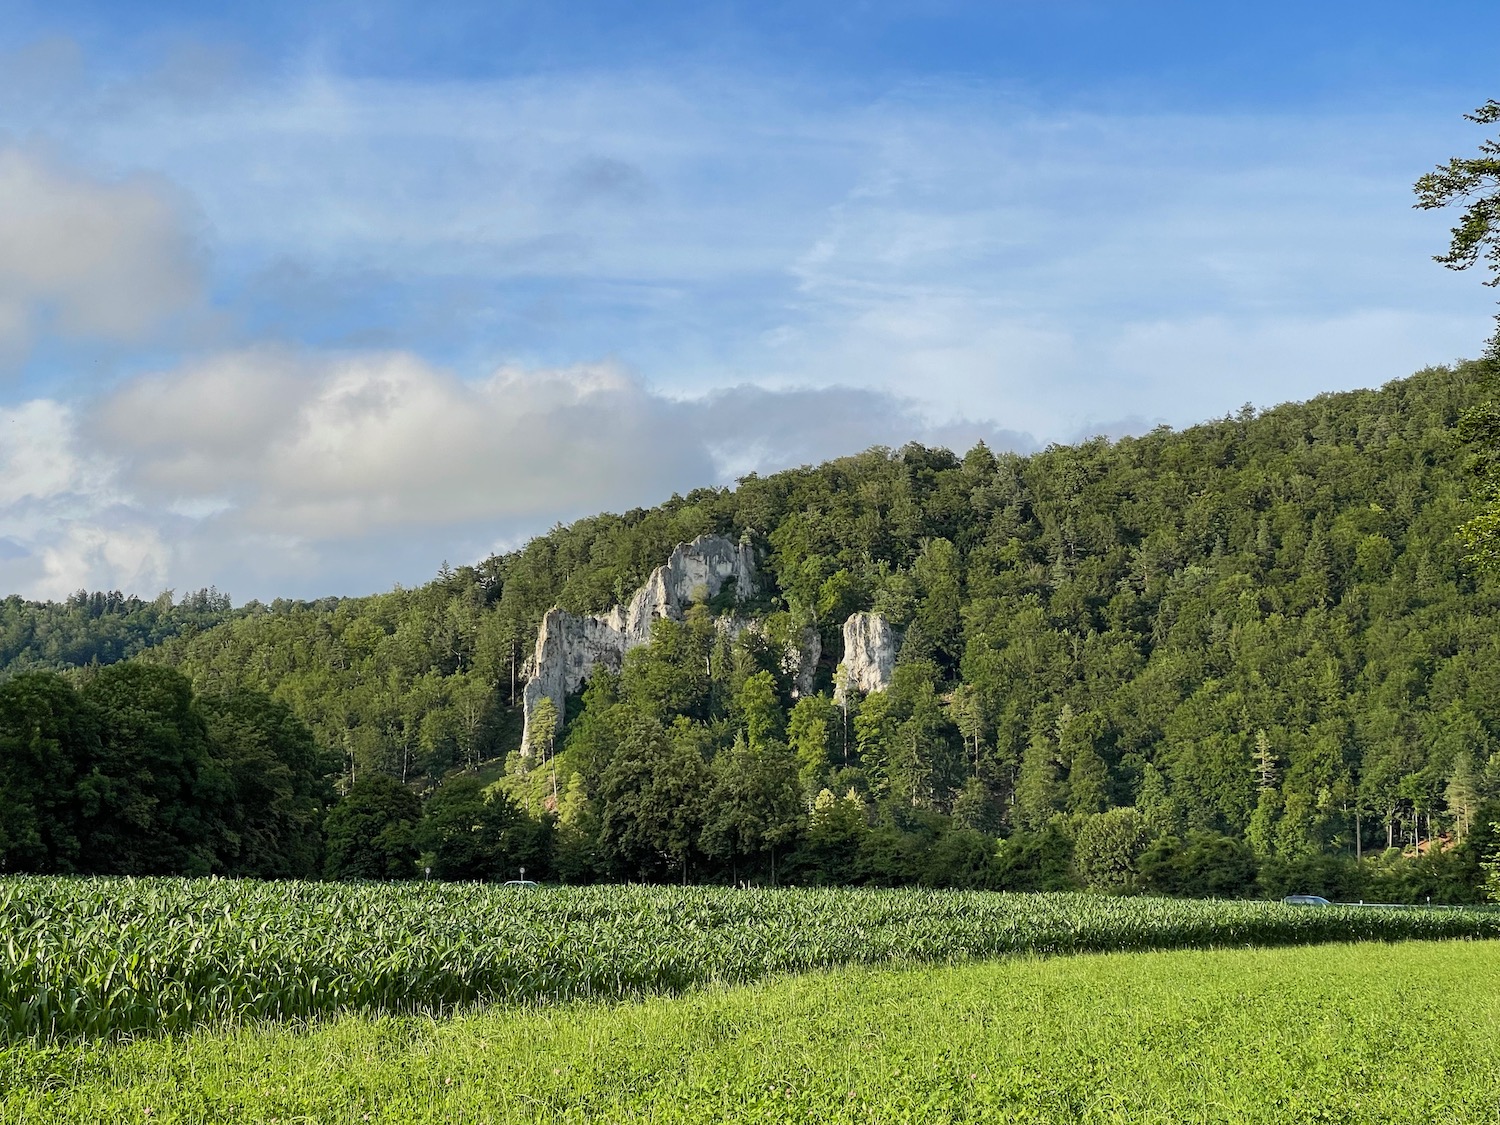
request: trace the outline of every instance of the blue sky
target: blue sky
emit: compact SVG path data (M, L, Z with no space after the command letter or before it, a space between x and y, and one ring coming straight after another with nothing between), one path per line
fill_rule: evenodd
M1482 137L1460 116L1493 95L1494 4L1267 3L713 4L32 4L0 0L0 588L39 597L107 586L148 594L215 584L239 599L376 591L515 544L562 519L658 501L674 491L905 440L1027 449L1101 432L1117 435L1388 380L1478 351L1496 294L1432 263L1450 220L1410 208L1415 176Z

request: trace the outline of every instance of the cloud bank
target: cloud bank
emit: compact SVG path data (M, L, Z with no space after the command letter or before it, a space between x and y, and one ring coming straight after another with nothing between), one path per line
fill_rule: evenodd
M688 399L664 395L613 363L550 369L505 368L468 380L405 352L327 354L262 348L219 354L171 371L140 376L75 407L38 399L0 415L0 522L9 529L0 558L0 583L35 596L59 597L80 587L189 585L204 572L240 597L322 593L330 565L367 589L380 589L404 572L379 545L407 539L420 543L428 574L442 550L461 561L514 542L541 522L659 502L674 492L909 439L985 441L997 448L1031 448L1031 437L975 422L960 429L934 425L914 402L851 387L775 391L743 385Z

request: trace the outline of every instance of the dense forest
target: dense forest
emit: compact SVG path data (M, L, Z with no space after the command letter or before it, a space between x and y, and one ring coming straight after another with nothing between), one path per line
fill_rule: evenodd
M1470 514L1474 457L1455 432L1460 414L1483 399L1483 364L1459 364L1387 385L1112 442L1101 439L1026 456L905 446L693 492L655 508L585 519L419 588L369 597L240 607L209 592L180 606L81 594L62 606L2 602L7 680L0 684L0 855L7 870L178 870L377 877L509 878L519 869L559 879L736 880L1099 889L1235 895L1311 890L1349 897L1467 901L1480 895L1500 820L1500 578L1467 568L1455 530ZM745 605L720 598L657 626L652 640L570 700L562 730L521 756L518 705L538 622L550 606L591 613L624 601L676 545L708 532L751 541L759 554L763 588ZM882 612L904 637L890 689L836 704L832 691L846 617L864 608ZM796 694L781 642L812 627L825 652L811 693ZM760 619L753 632L718 627L725 615Z
M170 590L149 601L117 592L79 592L60 603L28 602L13 594L0 601L0 668L9 674L27 670L51 670L95 664L109 664L134 656L172 637L208 629L234 616L229 597L210 587L175 600Z

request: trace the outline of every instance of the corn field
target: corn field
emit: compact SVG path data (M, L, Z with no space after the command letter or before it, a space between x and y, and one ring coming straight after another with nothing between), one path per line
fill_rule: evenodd
M842 965L948 961L1008 955L1314 943L1324 941L1500 937L1500 912L1302 908L1267 903L899 890L755 890L626 886L531 889L465 884L343 884L163 879L0 878L0 1007L7 1038L43 1040L178 1031L205 1023L306 1018L337 1011L438 1013L482 1002L527 1003L582 998L613 999Z

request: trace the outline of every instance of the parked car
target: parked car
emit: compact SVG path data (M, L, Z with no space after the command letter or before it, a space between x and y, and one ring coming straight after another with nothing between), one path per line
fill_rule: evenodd
M540 885L535 881L524 879L518 879L516 880L508 880L502 885L506 887L535 888Z
M1296 905L1319 906L1329 906L1334 905L1331 901L1321 896L1304 894L1294 894L1283 897L1283 904Z

